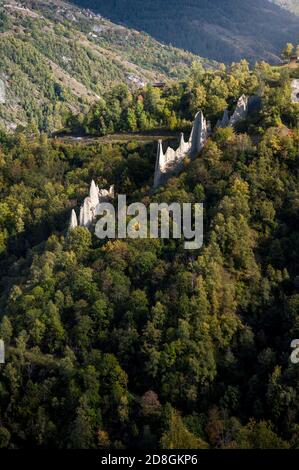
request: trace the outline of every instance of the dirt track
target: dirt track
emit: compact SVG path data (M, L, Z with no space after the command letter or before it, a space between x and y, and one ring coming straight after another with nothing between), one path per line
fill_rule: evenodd
M88 144L99 143L103 143L107 144L112 143L120 143L139 142L146 143L156 141L160 139L165 140L173 140L171 141L179 140L180 134L179 132L162 130L158 130L157 132L153 131L150 133L145 133L117 134L107 135L102 137L84 136L71 136L67 135L63 136L57 136L53 138L67 143L84 143Z

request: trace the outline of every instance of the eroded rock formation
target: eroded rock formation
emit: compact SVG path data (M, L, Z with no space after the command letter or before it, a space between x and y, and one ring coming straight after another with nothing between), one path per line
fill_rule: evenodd
M230 119L230 126L234 126L239 122L245 119L246 119L248 112L248 99L249 98L244 95L242 95L239 99L237 105L233 114Z
M291 99L292 103L299 103L299 81L298 79L294 79L293 81L292 79L291 86L292 91L291 94Z
M190 148L188 152L191 157L195 156L201 151L205 144L208 137L208 126L203 114L201 110L196 114L189 141Z
M244 95L242 95L239 99L237 103L236 107L232 115L230 117L228 110L229 109L225 109L222 119L218 121L216 127L220 128L229 127L233 127L237 125L238 123L246 118L248 114L249 104L249 98Z
M221 120L218 121L216 125L217 128L224 128L229 126L230 124L230 119L228 109L225 109L225 110L221 119Z
M109 190L103 189L100 190L93 179L90 186L89 196L85 198L83 203L80 208L79 219L79 226L82 226L88 228L91 226L96 216L99 204L104 201L110 198L114 198L114 186L110 186ZM76 213L73 208L71 215L69 230L75 229L78 225L78 221Z
M164 155L163 148L161 139L158 143L155 171L154 180L154 188L156 188L163 184L169 175L178 170L182 167L183 161L186 156L193 158L201 151L205 144L208 137L209 127L201 110L196 115L190 137L188 142L185 142L184 135L182 132L181 135L179 147L175 150L170 147L168 147Z
M73 209L71 213L71 217L69 227L70 231L71 230L77 227L78 226L78 222L76 213L74 209Z

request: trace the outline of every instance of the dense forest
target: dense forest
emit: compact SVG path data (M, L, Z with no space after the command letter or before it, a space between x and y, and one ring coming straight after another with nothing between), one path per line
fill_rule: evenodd
M278 61L281 48L284 43L291 40L298 42L299 38L298 30L299 18L292 13L277 6L278 0L273 3L267 0L172 0L165 1L161 0L109 0L71 0L75 4L92 9L116 22L144 31L161 41L190 51L201 56L229 63L246 58L253 63L258 60Z
M211 73L195 66L187 80L171 83L162 90L149 87L136 94L122 85L109 92L101 106L92 107L86 115L69 118L69 130L79 127L87 132L101 135L118 130L128 131L149 127L171 127L188 129L195 112L200 106L213 125L227 106L232 107L242 93L260 95L261 103L236 130L229 128L214 130L202 153L192 161L186 159L184 171L154 193L152 188L157 143L144 144L134 141L134 135L124 144L97 141L69 143L61 138L52 139L34 129L9 135L3 130L0 136L0 287L0 336L6 343L6 364L0 366L0 448L86 448L93 449L152 448L299 448L299 366L290 362L290 342L299 337L298 226L298 204L299 107L290 101L290 81L299 71L260 63L251 71L245 61ZM85 196L92 177L101 188L115 183L116 193L127 194L129 201L204 202L204 248L196 251L184 250L183 240L99 240L86 228L67 229L71 208L77 207Z

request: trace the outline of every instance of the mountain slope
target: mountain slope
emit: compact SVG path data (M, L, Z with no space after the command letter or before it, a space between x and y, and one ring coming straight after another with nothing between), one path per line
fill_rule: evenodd
M299 1L297 0L271 0L271 1L279 6L299 15Z
M64 117L70 110L83 111L93 102L99 100L102 93L116 84L126 82L132 86L141 86L145 83L164 81L171 77L183 77L188 74L191 64L195 60L208 64L192 54L170 47L162 45L147 35L114 24L90 12L59 1L28 0L22 3L9 0L0 9L0 79L6 91L5 104L0 104L0 121L8 128L14 128L18 125L26 125L31 122L47 132L62 127Z
M299 19L276 5L266 0L170 0L166 2L162 0L112 0L108 2L104 0L73 0L77 4L92 8L113 20L147 32L158 39L166 43L170 43L198 54L220 61L229 62L246 57L252 62L258 59L277 61L281 49L287 41L299 42Z

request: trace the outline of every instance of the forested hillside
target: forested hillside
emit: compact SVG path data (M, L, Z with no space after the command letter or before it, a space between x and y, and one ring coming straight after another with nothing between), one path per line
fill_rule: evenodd
M6 364L0 366L0 448L92 448L96 449L151 448L299 448L299 367L289 361L291 340L299 337L298 228L298 207L299 108L290 101L290 79L299 71L260 64L251 72L244 62L215 72L193 70L188 80L173 83L161 90L146 89L138 93L116 89L107 97L115 103L113 109L92 108L84 125L105 130L102 123L122 121L123 128L130 128L128 109L134 110L137 126L141 126L140 115L152 116L152 127L164 126L169 111L175 120L173 127L189 129L195 110L201 108L214 124L226 107L234 105L241 94L260 94L261 103L236 130L229 128L214 130L203 151L193 161L185 160L185 170L155 192L151 191L157 143L143 144L135 142L133 136L124 144L93 142L68 143L58 138L49 140L45 134L21 133L0 136L0 182L2 194L0 205L0 313L0 336L6 343ZM204 247L196 251L184 250L183 240L119 240L101 241L83 226L67 232L70 213L85 197L92 177L101 188L114 184L117 193L127 194L129 201L204 202Z
M0 2L0 77L6 88L6 102L0 105L0 124L12 130L19 126L31 126L47 132L62 128L70 112L86 111L91 103L100 101L102 94L118 83L127 83L131 88L141 87L148 83L167 80L174 77L183 78L188 72L193 60L201 62L200 58L172 47L165 47L149 36L114 24L90 12L59 1L29 0L17 3L12 0ZM210 61L205 61L204 65L211 65Z
M289 41L299 42L299 18L267 0L167 0L149 0L145 2L141 0L73 0L73 3L93 9L115 21L147 32L157 39L206 57L212 58L221 62L230 62L244 58L253 62L257 60L264 59L274 62L279 60L279 56L282 46Z

